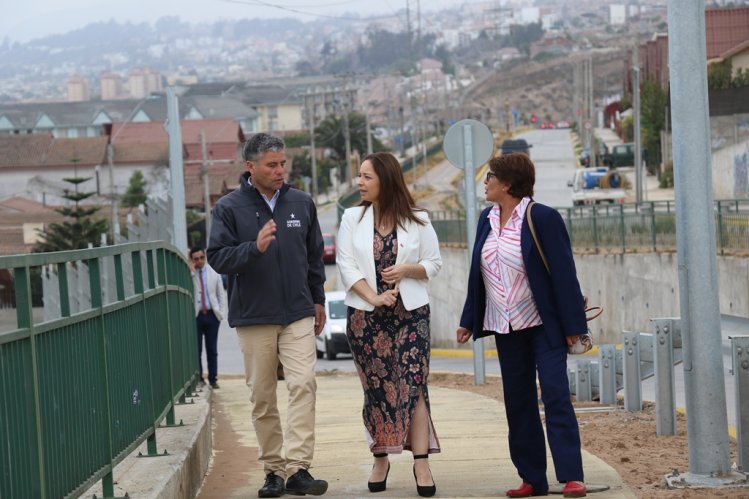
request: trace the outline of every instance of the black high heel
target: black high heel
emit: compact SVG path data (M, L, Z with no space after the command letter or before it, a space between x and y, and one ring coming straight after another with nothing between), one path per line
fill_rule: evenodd
M368 481L368 485L369 491L373 493L377 492L381 492L386 490L386 484L390 469L390 464L388 461L388 468L384 480L378 482L374 482ZM389 455L386 453L378 453L373 455L376 458L386 457ZM374 470L374 464L373 467Z
M434 482L433 475L432 478L433 484L429 486L423 486L418 484L418 480L416 476L415 469L415 464L413 468L413 473L416 483L417 492L419 496L426 497L433 497L436 493L436 485ZM428 454L423 454L419 455L413 455L414 460L419 459L428 459ZM431 470L430 475L431 477Z

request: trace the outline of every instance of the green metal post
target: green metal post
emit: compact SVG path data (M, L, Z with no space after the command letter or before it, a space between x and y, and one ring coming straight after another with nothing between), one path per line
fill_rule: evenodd
M91 308L99 310L98 321L98 327L100 339L100 353L102 360L102 370L101 375L103 380L109 380L108 372L107 337L107 333L104 326L99 259L95 258L84 261L89 270L89 286L91 298ZM104 497L114 497L114 491L113 470L115 465L114 461L113 448L112 419L113 415L108 381L103 382L107 411L106 419L107 433L107 453L111 468L109 472L102 478L102 491Z
M59 297L60 301L60 312L62 317L70 317L69 289L68 288L67 269L66 262L57 263Z
M167 259L168 255L161 249L158 261L159 268L158 272L159 276L163 276L162 286L165 288L166 301L167 331L167 347L169 374L168 378L169 382L170 394L174 394L173 365L172 338L172 332L169 293L166 289L172 276L168 271ZM172 396L169 409L166 416L167 425L175 425L175 417L174 406L175 408L174 396Z
M41 498L46 499L47 495L47 488L44 447L43 440L43 426L41 418L41 406L38 359L37 360L36 338L34 328L29 267L19 267L14 269L14 276L16 305L17 325L19 329L29 329L30 349L33 378L34 396L34 405L37 441L38 466Z
M116 292L117 300L120 301L125 300L124 279L122 264L122 258L120 254L114 255L115 280L116 286Z
M620 205L619 213L620 225L621 245L622 249L622 253L626 253L626 232L624 214L624 206Z
M718 235L717 241L719 246L721 256L724 255L724 250L725 244L724 237L723 216L722 212L721 203L718 201L717 225Z
M593 236L595 253L599 253L599 243L598 239L597 220L597 208L594 204L592 207L592 216Z
M656 224L655 207L653 202L650 203L651 222L651 226L652 246L654 252L657 251L657 243Z

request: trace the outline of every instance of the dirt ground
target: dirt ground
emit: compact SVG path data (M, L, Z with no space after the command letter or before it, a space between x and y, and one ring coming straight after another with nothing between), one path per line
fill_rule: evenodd
M749 498L749 488L699 489L667 489L665 477L675 469L683 473L689 471L686 420L682 414L677 414L677 436L657 436L654 405L650 404L642 412L627 412L620 408L612 411L580 414L578 418L581 432L582 448L603 460L616 470L631 489L641 498ZM502 395L501 379L489 376L485 385L475 387L472 375L441 373L430 373L429 385L470 391L501 401ZM731 442L731 463L736 461L735 442ZM586 402L575 406L591 407L599 404Z

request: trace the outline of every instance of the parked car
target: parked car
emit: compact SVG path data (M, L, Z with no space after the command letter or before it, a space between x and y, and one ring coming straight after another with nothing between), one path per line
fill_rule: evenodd
M501 154L524 153L530 155L529 150L532 146L524 139L506 139L501 143L500 150Z
M600 165L611 167L612 165L612 158L607 145L602 141L598 141L599 151L595 162L591 165L590 158L590 150L586 147L580 152L579 161L580 165L584 167L588 167Z
M316 337L316 342L317 358L322 358L323 354L327 360L335 360L340 353L350 353L350 349L346 334L347 308L344 302L345 296L345 291L333 291L326 293L326 301L325 305L326 317L326 323L323 330L320 335Z
M323 259L324 263L336 263L336 251L335 236L330 233L323 233L324 247L323 255Z

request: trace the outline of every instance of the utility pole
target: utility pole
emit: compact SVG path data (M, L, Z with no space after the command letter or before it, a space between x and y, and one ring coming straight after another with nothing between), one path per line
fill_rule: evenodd
M206 245L205 246L207 249L209 240L211 228L211 208L209 182L209 170L207 150L205 135L204 131L202 129L200 133L202 160L201 175L203 181L205 222Z
M342 181L348 182L350 177L351 159L350 129L349 124L349 107L347 99L343 104L344 112L344 128L345 150L345 155L346 165L345 167ZM349 98L346 94L345 99Z
M120 233L119 232L117 198L114 180L114 156L112 140L111 137L107 147L107 156L110 187L110 229L112 244L116 244L115 235Z
M643 199L642 159L641 130L640 95L640 72L639 63L632 69L633 89L634 128L634 158L636 193L636 202L641 203Z
M316 93L312 93L308 90L305 99L309 105L308 112L310 135L311 174L312 180L312 198L314 203L317 204L318 194L317 169L315 138L315 121Z
M404 109L402 105L398 108L400 123L400 141L401 157L405 159L405 137L404 132L405 134L404 127Z
M173 85L166 88L167 102L167 130L169 137L170 185L171 190L173 243L182 253L187 254L187 244L183 160L183 152L181 130L179 115L178 102Z
M368 102L365 115L366 132L366 136L367 152L368 155L373 153L373 147L371 134L370 119L370 113L369 115L370 108Z
M689 463L689 473L680 475L677 480L682 484L699 484L707 487L735 483L745 476L731 471L726 403L719 299L711 157L706 64L705 0L668 0L669 69L671 95L676 211L676 226L681 327L684 350L684 373Z

